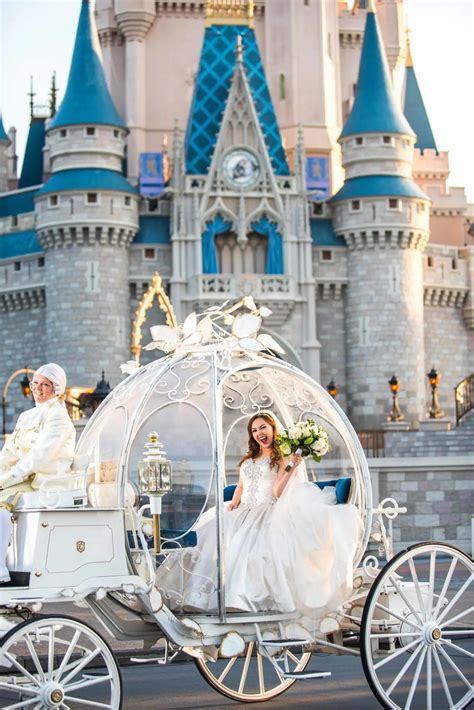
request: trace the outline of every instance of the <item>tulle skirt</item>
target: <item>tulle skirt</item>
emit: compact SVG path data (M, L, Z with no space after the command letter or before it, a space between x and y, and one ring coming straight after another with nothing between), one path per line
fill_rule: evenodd
M219 584L217 577L217 530L215 508L203 515L195 527L197 535L197 546L170 555L157 571L156 584L171 608L187 610L214 611L218 608L218 586L222 589L226 608L230 610L289 612L297 611L303 617L317 621L340 605L349 595L352 585L353 560L360 526L356 507L352 505L329 505L320 489L307 482L295 482L289 495L284 495L274 503L247 508L240 506L232 511L224 510L224 584Z

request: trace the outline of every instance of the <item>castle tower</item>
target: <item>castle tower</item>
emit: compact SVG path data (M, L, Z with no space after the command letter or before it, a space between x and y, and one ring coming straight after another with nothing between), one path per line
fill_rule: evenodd
M48 125L46 138L51 164L51 177L39 191L36 198L37 233L45 252L47 315L46 359L59 361L65 368L71 385L86 386L92 385L103 368L113 385L119 378L119 364L129 357L129 293L127 288L129 263L128 248L138 229L138 194L121 173L125 150L126 128L113 103L106 84L92 9L88 0L82 0L82 4L66 93L58 112Z
M8 148L10 144L10 140L3 125L2 115L0 111L0 194L4 192L8 189Z
M348 248L348 282L346 308L346 368L349 414L359 429L381 428L380 412L389 409L388 379L395 371L402 383L402 407L408 422L418 421L424 414L424 368L422 252L428 239L429 219L429 200L412 179L413 150L416 138L394 96L373 3L369 3L355 101L340 137L346 177L343 187L332 199L334 230L346 241Z

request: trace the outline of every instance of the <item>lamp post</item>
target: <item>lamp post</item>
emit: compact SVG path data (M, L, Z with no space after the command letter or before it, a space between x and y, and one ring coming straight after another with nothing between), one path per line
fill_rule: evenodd
M144 458L138 465L138 469L140 489L141 493L149 496L150 504L150 508L153 518L153 525L154 545L155 553L159 553L161 549L160 518L162 507L162 500L163 495L172 490L172 472L171 463L166 457L166 452L156 432L150 432L147 443L145 445Z
M336 384L333 378L326 387L326 388L331 397L335 398L338 392Z
M391 378L388 382L390 389L392 393L392 407L389 416L387 417L387 421L397 422L402 420L405 418L401 412L398 401L398 393L400 388L400 384L398 379L394 373Z
M428 413L430 419L435 419L444 416L444 412L440 408L438 399L438 395L437 391L441 377L441 375L433 366L428 374L427 372L428 380L431 387L432 393L431 405Z
M8 398L8 392L11 384L17 376L23 374L24 376L20 382L23 396L27 399L31 394L30 381L27 375L29 374L34 374L35 371L27 367L26 367L13 371L8 378L4 386L2 394L2 434L4 438L6 434L6 409Z

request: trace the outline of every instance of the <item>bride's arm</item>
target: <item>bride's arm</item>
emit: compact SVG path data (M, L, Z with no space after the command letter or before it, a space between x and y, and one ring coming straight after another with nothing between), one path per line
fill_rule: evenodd
M240 503L241 498L243 489L243 481L239 476L239 480L233 495L231 502L227 505L227 510L231 511L238 507Z
M295 454L291 455L293 456L282 459L279 466L278 476L273 488L273 494L277 499L281 496L288 482L293 475L296 469L302 460L302 456ZM292 464L292 468L288 471L284 469L290 464Z

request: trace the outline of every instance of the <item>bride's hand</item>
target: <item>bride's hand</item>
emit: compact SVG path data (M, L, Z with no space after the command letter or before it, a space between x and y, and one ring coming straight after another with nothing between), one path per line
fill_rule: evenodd
M289 456L289 463L291 463L293 472L296 469L303 459L303 457L299 454L294 453L290 458Z
M227 510L230 511L234 510L237 506L237 505L232 502L230 502L227 506Z

